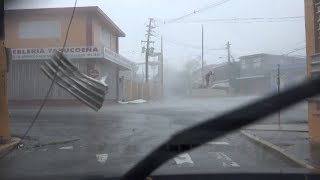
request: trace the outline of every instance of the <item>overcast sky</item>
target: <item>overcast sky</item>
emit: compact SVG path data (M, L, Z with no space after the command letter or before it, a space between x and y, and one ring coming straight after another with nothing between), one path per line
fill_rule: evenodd
M305 28L303 19L298 19L294 21L276 22L255 22L258 20L251 20L247 23L206 22L198 23L179 23L163 24L163 19L174 19L216 2L220 2L223 0L104 0L79 0L78 6L95 5L99 6L124 32L128 35L120 40L120 52L130 59L136 62L142 62L144 58L141 54L141 40L145 39L146 24L149 17L155 18L158 26L155 30L158 36L152 39L156 41L155 48L160 48L160 36L164 36L164 50L166 63L173 65L179 66L188 59L201 55L201 24L204 24L205 49L216 48L223 48L228 40L232 44L231 49L232 55L236 58L243 55L247 55L255 53L262 53L285 54L297 48L305 47ZM221 5L182 19L182 21L198 21L210 19L249 18L273 18L304 15L304 0L231 0ZM45 5L43 0L23 0L24 3L20 4L20 7L28 8L35 7L49 7L72 6L74 2L73 0L48 0ZM226 51L207 51L206 49L204 58L209 63L216 63L226 61ZM294 55L305 55L305 50L294 53Z

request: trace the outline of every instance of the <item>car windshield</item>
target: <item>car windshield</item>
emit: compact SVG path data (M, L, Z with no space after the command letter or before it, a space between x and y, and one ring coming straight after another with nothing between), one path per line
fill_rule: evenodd
M319 23L320 1L316 0L270 0L266 1L246 0L174 0L138 0L134 1L122 0L95 1L83 0L8 0L2 1L0 21L1 26L0 69L0 178L65 174L122 176L147 155L178 132L205 122L209 119L214 118L267 96L280 94L319 75ZM272 110L273 114L263 117L266 109L275 107L275 104L265 104L262 109L244 111L246 115L231 117L241 119L264 118L249 125L232 121L231 125L239 125L239 129L227 134L219 134L219 138L213 140L211 135L206 139L197 141L198 137L202 138L209 133L210 129L196 131L183 138L187 140L166 145L168 153L176 153L153 173L164 174L254 172L281 172L285 170L309 172L320 167L320 99L315 96L304 99L287 109ZM226 130L225 126L212 126ZM226 125L231 122L226 118Z

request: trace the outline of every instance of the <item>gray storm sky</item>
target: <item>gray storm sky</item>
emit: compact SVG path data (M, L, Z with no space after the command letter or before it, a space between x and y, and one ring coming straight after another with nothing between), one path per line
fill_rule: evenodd
M147 19L151 17L157 19L156 24L159 26L155 29L157 36L152 39L156 41L155 48L160 48L160 35L164 36L164 50L166 63L179 67L188 59L201 55L201 24L204 24L205 34L205 48L223 48L228 40L232 44L231 49L232 55L236 58L243 55L247 55L255 53L264 53L283 54L305 46L305 34L304 19L299 19L295 21L277 22L262 22L250 21L250 23L230 23L214 22L192 23L181 23L163 24L162 19L174 19L221 0L104 0L79 0L78 6L95 5L99 6L124 32L128 35L120 40L120 51L123 55L136 62L141 62L145 59L141 53L141 40L145 39L145 35ZM273 18L291 16L304 16L304 0L231 0L226 3L221 5L183 19L183 21L187 21L192 20L196 21L210 19L249 18ZM74 0L51 0L47 1L39 0L23 0L23 3L15 7L22 7L26 8L37 7L50 7L73 6ZM209 63L215 63L226 61L226 50L221 51L205 51L204 59ZM305 55L305 50L294 53L294 55ZM41 4L37 6L34 4Z

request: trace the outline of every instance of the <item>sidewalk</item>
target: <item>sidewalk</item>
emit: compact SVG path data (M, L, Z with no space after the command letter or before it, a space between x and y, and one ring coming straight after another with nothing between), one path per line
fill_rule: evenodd
M280 128L278 124L265 124L267 125L261 124L263 125L258 124L256 125L252 125L245 128L247 130L253 130L270 131L285 131L302 132L308 132L308 128L307 124L282 124L281 123Z
M306 124L288 124L286 125L281 125L280 130L278 125L253 125L248 127L244 129L241 133L250 139L279 153L294 161L304 167L315 170L320 170L320 144L309 142L309 136Z
M20 138L11 138L11 139L8 143L4 144L0 144L0 158L5 155L19 144L21 140Z

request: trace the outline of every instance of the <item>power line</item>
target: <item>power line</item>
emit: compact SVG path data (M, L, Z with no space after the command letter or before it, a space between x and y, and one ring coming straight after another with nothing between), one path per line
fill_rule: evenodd
M167 24L172 23L174 23L172 22L178 21L182 19L198 13L202 12L207 10L221 5L228 2L229 1L231 0L223 0L218 2L217 2L206 6L202 8L195 10L194 11L182 16L168 21L169 22L164 22L164 24L169 23Z
M48 99L53 87L55 81L57 77L58 71L59 70L57 70L53 79L48 90L44 99L42 102L42 103L33 120L29 126L27 130L24 135L23 135L21 139L23 140L29 132L33 126L35 122L40 114L45 104ZM73 19L77 4L77 0L75 0L74 6L73 9L68 26L64 42L62 50L62 54L63 54L67 41L69 34L70 29Z
M288 55L293 53L296 52L303 50L307 49L306 48L306 46L303 47L299 48L298 48L291 51L287 53L283 54L284 55Z
M178 46L186 48L199 49L200 51L201 47L202 46L199 46L188 44L182 42L178 42L173 40L170 40L166 38L163 38L164 40L165 41ZM216 51L225 50L226 48L224 47L222 48L207 48L204 50L209 51Z
M194 20L177 21L174 23L202 23L207 22L226 23L249 23L268 22L288 22L304 20L304 16L288 16L286 17L278 17L266 18L260 17L242 18L236 18L218 19L212 19Z
M45 104L48 99L53 87L55 81L57 77L57 74L59 70L57 70L53 79L50 85L45 97L42 102L35 116L32 121L23 135L21 139L21 141L24 140L26 136L29 132L33 126L40 114ZM69 34L70 29L74 16L77 5L77 0L75 0L74 6L73 9L68 26L64 42L63 44L62 53L63 54L66 44ZM3 155L0 159L4 158L7 155L11 152L10 150L7 154Z
M192 21L194 20L179 21L182 22L197 22L201 21L199 22L212 21L238 21L255 20L279 20L296 19L304 19L304 16L284 16L282 17L256 17L240 18L233 18L217 19L210 19L196 20Z
M29 132L33 126L35 122L40 114L45 104L48 99L53 87L55 81L57 77L58 69L57 72L55 74L54 78L51 83L49 88L43 101L33 120L25 133L22 138L22 140L24 139ZM69 24L67 30L63 46L62 50L62 54L63 54L66 44L69 34L70 29L73 19L76 8L77 2L77 0L75 0L74 7L71 15Z

